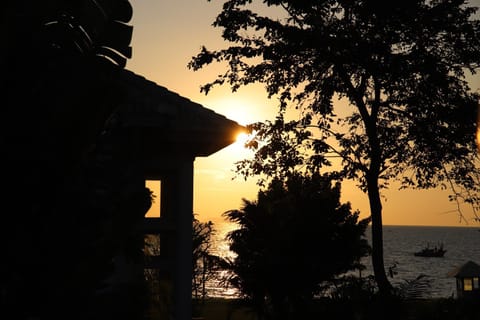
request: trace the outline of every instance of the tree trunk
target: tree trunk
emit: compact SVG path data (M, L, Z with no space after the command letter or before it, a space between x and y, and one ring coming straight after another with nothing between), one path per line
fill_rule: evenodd
M387 277L385 272L383 250L383 235L382 212L382 207L378 183L378 177L367 177L367 183L368 193L371 215L372 245L372 263L376 282L379 288L380 294L385 295L389 295L393 289Z

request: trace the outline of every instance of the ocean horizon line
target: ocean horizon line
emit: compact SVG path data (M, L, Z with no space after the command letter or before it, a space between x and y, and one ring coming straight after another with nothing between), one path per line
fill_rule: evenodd
M475 225L471 224L473 225L420 225L396 224L384 224L383 227L422 227L441 228L465 228L480 229L480 224ZM369 227L371 226L369 223Z

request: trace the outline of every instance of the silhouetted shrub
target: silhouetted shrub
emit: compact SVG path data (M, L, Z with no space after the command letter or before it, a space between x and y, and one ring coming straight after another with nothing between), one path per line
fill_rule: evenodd
M244 200L243 208L224 213L229 221L239 224L239 228L230 232L227 236L231 249L237 256L231 262L229 283L239 289L240 293L261 313L287 318L300 310L317 294L322 290L324 282L333 280L335 276L359 267L359 260L369 252L369 247L363 236L368 223L367 219L358 221L359 212L351 212L350 203L340 204L340 184L318 174L309 175L293 174L285 181L274 180L265 191L259 191L257 202Z

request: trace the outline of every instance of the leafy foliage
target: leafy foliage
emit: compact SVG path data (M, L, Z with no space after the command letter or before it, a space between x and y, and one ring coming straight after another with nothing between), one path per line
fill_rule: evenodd
M332 299L336 300L345 301L367 302L372 300L377 292L377 288L373 276L362 277L350 276L342 277L334 282L334 286L329 295Z
M227 236L231 249L236 255L230 266L232 276L228 281L261 311L267 304L266 299L270 301L278 313L284 311L288 306L299 307L299 303L308 301L317 293L321 291L323 282L332 280L334 276L359 267L359 260L368 253L368 246L363 236L369 220L358 221L358 212L352 212L349 203L340 204L340 184L333 185L330 178L318 175L304 176L297 173L290 176L286 181L276 180L272 181L267 190L258 192L258 200L254 202L245 200L242 209L229 211L224 214L230 221L238 224L239 228L230 232Z
M423 299L427 298L431 288L431 279L426 275L422 274L413 279L409 280L405 280L401 283L400 283L396 289L398 294L401 298L409 300L414 299Z
M10 35L7 39L9 45L13 44L12 48L34 49L30 52L20 52L21 55L26 54L35 58L46 58L45 54L56 54L60 56L65 53L83 56L92 56L112 63L119 66L124 67L127 59L131 57L131 49L130 44L132 33L132 27L127 24L132 16L132 8L128 0L89 0L73 1L49 0L40 2L29 0L16 2L11 1L4 5L5 9L2 20ZM31 39L32 35L36 40Z
M244 7L248 3L243 1L227 1L213 25L224 29L223 35L226 40L238 44L222 50L210 51L205 48L188 65L195 70L214 61L229 60L229 70L217 80L202 87L206 92L215 84L230 83L235 91L238 86L258 82L265 83L270 95L278 94L282 108L292 101L304 110L301 119L283 123L282 131L292 131L303 140L310 139L308 146L314 151L314 157L306 160L312 167L327 164L317 158L329 152L337 153L343 160L345 177L358 177L362 187L366 186L366 173L373 168L372 162L378 162L379 177L383 180L398 177L403 186L425 188L454 184L472 191L468 199L477 203L478 163L475 154L475 139L477 95L471 91L464 77L466 71L475 72L479 65L479 22L471 19L477 8L464 6L464 1L409 1L386 6L374 1L350 2L340 1L313 1L300 5L293 1L267 1L268 6L280 5L284 8L286 18L282 20L261 16ZM349 117L337 118L333 102L336 97L347 99L352 108ZM252 126L262 140L268 136L271 140L279 125L276 121L265 125L257 124ZM258 155L258 161L267 154L273 158L279 158L273 154L287 148L266 143L264 148ZM258 165L252 165L248 174L258 174ZM263 171L270 174L272 166L266 165ZM244 28L252 32L252 37L245 33ZM341 127L331 128L335 122Z

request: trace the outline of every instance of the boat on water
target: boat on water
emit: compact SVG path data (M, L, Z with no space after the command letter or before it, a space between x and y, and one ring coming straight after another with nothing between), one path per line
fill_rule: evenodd
M420 251L414 253L415 256L422 257L444 257L444 255L446 251L443 247L443 244L440 244L440 245L432 247L429 246L431 245L428 245Z

